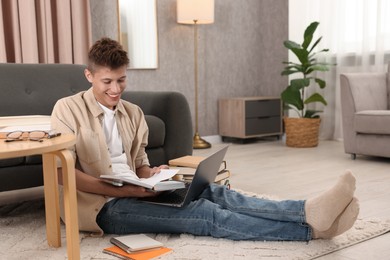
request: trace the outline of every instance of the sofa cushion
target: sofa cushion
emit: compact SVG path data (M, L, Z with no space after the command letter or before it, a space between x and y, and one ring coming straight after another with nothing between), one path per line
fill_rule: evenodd
M31 155L33 156L20 157L5 159L1 159L0 162L0 168L5 167L9 167L21 165L38 165L42 164L42 156L40 155Z
M40 155L34 155L30 156L27 156L26 159L26 164L30 165L37 164L41 164L42 162L42 156Z
M40 164L38 165L22 165L10 167L0 168L0 174L1 178L0 185L0 192L28 188L33 187L42 186L43 182L42 165ZM18 197L17 193L14 193L13 197L14 196Z
M165 131L165 123L159 118L155 116L149 115L145 115L145 119L147 123L149 130L148 142L148 146L146 147L151 148L162 147L164 144L166 132Z
M356 113L354 123L354 129L357 133L374 134L390 134L390 110L365 110Z
M0 107L0 116L37 115L50 115L56 101L63 97L73 95L83 90L89 89L90 85L83 73L85 66L72 64L14 64L4 63L0 65L0 85L2 89Z
M0 159L0 168L6 167L10 167L24 164L24 157L20 157L16 158L2 159Z

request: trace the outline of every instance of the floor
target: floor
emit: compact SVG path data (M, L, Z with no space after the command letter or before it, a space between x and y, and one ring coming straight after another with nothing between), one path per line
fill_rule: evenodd
M357 179L357 189L355 194L360 202L360 218L390 218L390 159L359 156L353 161L349 155L344 153L342 142L332 141L321 141L318 147L312 148L288 148L282 141L268 140L257 140L248 144L231 143L226 158L227 166L232 175L230 180L232 187L263 194L273 195L279 198L304 199L315 195L334 184L338 176L347 169L351 169ZM390 233L320 258L322 260L379 259L390 259ZM212 148L194 151L194 155L206 155L226 144L213 144Z
M313 196L333 185L340 174L346 169L351 169L357 179L357 186L356 195L360 201L360 218L375 218L390 219L390 158L388 159L359 156L354 160L343 151L343 143L335 141L321 141L318 147L312 148L289 148L282 142L272 138L267 140L257 140L248 144L231 143L226 156L227 166L232 175L230 179L232 187L261 194L273 195L278 198L303 199ZM390 259L390 233L320 258L321 260L382 259ZM206 155L227 144L216 143L209 149L194 150L194 155ZM14 199L22 199L14 194L0 195L0 203ZM41 197L42 190L38 190L34 193ZM30 190L27 198L32 198Z

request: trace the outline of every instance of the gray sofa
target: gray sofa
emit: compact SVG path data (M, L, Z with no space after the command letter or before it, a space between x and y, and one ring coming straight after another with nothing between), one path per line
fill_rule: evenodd
M390 91L389 72L384 73L355 73L341 74L340 77L342 120L344 146L345 152L350 154L353 159L358 155L362 155L386 157L390 157L390 99L389 95Z
M91 84L85 79L83 71L85 67L81 65L61 64L0 64L0 116L33 115L50 115L55 102L59 99L89 88ZM192 154L192 125L191 116L187 100L182 94L175 92L156 92L131 91L123 93L122 98L140 106L144 112L149 129L149 143L146 149L150 162L153 166L167 163L169 159ZM36 187L43 184L41 155L0 160L0 192Z

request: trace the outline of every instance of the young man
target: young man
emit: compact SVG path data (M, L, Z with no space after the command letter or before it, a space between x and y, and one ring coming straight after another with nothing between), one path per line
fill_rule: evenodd
M92 46L89 53L89 62L84 74L93 87L88 90L58 101L52 112L52 127L63 133L75 133L78 142L72 149L76 163L76 181L80 230L95 232L100 234L107 233L123 234L132 233L190 233L196 235L207 235L237 240L288 240L305 241L318 238L329 238L339 235L353 226L359 211L358 201L354 197L355 179L350 172L345 173L331 189L312 199L296 201L290 200L276 201L247 197L231 190L227 190L225 186L211 185L205 189L198 199L183 208L168 207L144 203L135 198L159 195L142 188L131 185L116 187L99 179L100 174L129 173L131 169L140 177L151 177L167 165L151 168L145 150L147 143L148 129L141 109L137 106L121 99L121 95L126 87L126 69L129 62L127 55L118 42L104 37Z

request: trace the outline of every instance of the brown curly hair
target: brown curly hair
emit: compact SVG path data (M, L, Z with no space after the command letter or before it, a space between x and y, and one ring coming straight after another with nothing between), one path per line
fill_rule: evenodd
M90 49L88 55L88 69L92 74L96 70L96 66L101 66L108 67L111 69L116 69L125 65L127 66L130 62L126 51L125 51L120 43L116 41L106 37L104 37L94 43Z

